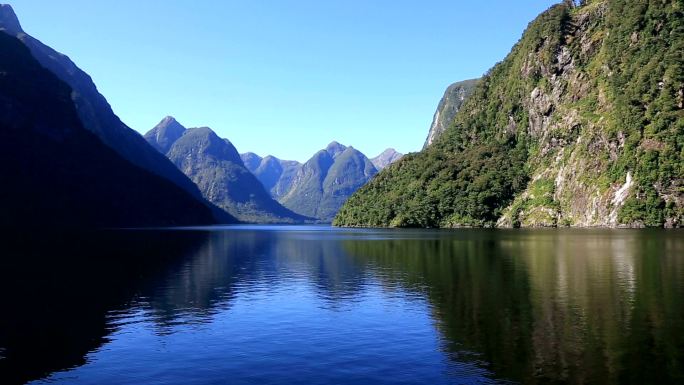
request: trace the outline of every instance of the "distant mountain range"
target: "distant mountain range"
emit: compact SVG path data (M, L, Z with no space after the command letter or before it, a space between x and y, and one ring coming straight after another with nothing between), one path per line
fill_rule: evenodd
M39 222L43 223L107 226L176 225L243 222L274 223L329 222L348 197L367 182L379 171L403 156L391 148L371 160L354 148L333 142L304 164L250 153L240 155L230 141L220 138L209 127L186 128L171 117L166 117L143 137L123 123L115 114L90 77L68 58L25 33L10 5L0 5L0 27L3 49L0 95L4 103L0 118L2 124L4 177L16 182L4 188L2 195L6 208L2 225Z
M206 127L187 129L172 117L168 116L143 136L150 145L166 156L199 187L204 197L240 220L245 222L268 223L330 222L346 199L360 187L366 183L382 168L399 159L403 155L392 149L386 150L372 161L356 149L333 142L305 163L289 160L282 160L273 156L262 157L250 152L240 155L229 140L220 138L210 129Z
M167 156L175 165L197 185L205 198L244 222L269 223L298 223L313 219L287 209L274 200L262 184L245 166L238 152L229 140L218 137L214 131L207 127L191 128L187 129L171 116L165 118L143 137L156 149Z
M67 57L46 46L23 31L10 5L0 5L0 43L2 47L0 58L0 161L3 165L1 173L4 182L0 194L2 215L0 225L7 227L47 225L76 226L80 227L208 224L218 222L235 222L234 218L204 200L196 186L171 163L146 143L143 138L120 121L87 74L82 71Z
M390 148L371 160L356 149L332 142L324 149L319 151L309 160L303 164L296 161L282 160L272 156L261 157L253 153L246 153L241 155L244 164L259 180L275 199L291 210L303 215L325 222L330 222L346 199L367 182L381 169L401 158L401 154Z
M333 142L303 164L293 160L284 160L271 156L262 157L250 152L240 155L229 140L219 138L211 129L204 127L187 129L172 117L167 116L155 127L145 134L145 138L152 146L165 155L198 186L204 197L240 220L246 222L269 223L330 222L344 202L360 187L365 184L382 168L399 159L403 155L392 149L386 150L372 161L356 149Z

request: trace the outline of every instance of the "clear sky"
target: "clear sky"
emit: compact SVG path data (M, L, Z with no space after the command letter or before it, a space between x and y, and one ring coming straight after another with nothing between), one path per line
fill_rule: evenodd
M405 153L421 149L437 104L449 83L480 76L495 63L502 60L533 18L557 1L541 0L516 1L490 0L471 1L385 0L212 0L11 0L25 31L68 56L93 77L96 84L125 123L144 134L166 115L173 115L187 127L208 126L234 143L239 150L303 161L333 140L352 146L372 157L389 146Z

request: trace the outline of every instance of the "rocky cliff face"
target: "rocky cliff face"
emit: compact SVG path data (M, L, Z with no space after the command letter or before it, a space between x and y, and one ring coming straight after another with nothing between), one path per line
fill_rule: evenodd
M423 148L429 147L448 127L451 123L464 102L470 95L480 79L472 79L453 83L448 87L438 105Z
M442 135L421 153L409 156L383 172L350 199L336 219L336 224L343 225L450 227L461 226L549 226L604 227L681 226L684 221L684 59L684 20L679 2L593 0L576 7L568 3L554 6L534 21L504 61L497 65L480 81Z
M633 6L651 15L634 15L635 9L625 9L625 3L617 1L595 1L583 7L568 9L559 47L542 46L541 51L552 53L551 62L545 63L542 55L529 55L522 63L520 70L524 80L539 77L547 81L538 83L521 103L528 115L527 132L536 145L533 155L528 161L530 181L525 189L504 212L496 225L533 227L546 226L609 227L682 226L684 202L682 158L676 159L682 148L681 133L684 114L673 98L667 105L647 105L676 95L682 86L682 78L670 77L669 71L682 72L682 63L667 63L667 57L674 53L674 47L682 47L682 14L670 5L639 2ZM641 72L652 79L632 79L626 62L635 61L653 67L657 56L661 58L660 68ZM639 104L630 115L642 121L632 130L617 114L629 104ZM666 125L653 132L651 114L671 114ZM642 95L633 94L628 101L623 96L632 92L636 86ZM662 163L646 165L652 156ZM660 174L655 180L646 174ZM623 52L614 50L619 46L625 47ZM637 205L637 212L628 212ZM651 199L659 202L640 202Z
M206 199L242 221L253 223L298 223L310 219L293 212L282 206L270 196L256 177L246 168L240 155L230 141L220 138L208 127L193 128L187 129L171 117L166 117L154 128L145 134L145 138L153 145L161 150L166 149L165 155L186 175L196 184Z
M403 155L392 148L388 148L381 153L377 156L371 159L371 161L375 167L378 171L383 169L393 163L397 161L403 157Z

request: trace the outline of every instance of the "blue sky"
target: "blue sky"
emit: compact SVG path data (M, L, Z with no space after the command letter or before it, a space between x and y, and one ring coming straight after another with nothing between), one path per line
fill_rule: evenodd
M144 134L166 115L173 115L187 127L208 126L234 143L240 152L250 151L303 161L334 139L372 156L391 146L402 152L418 151L423 145L435 108L445 88L452 82L481 76L495 63L502 60L533 18L557 1L538 0L510 1L304 0L300 1L252 0L235 1L143 0L93 1L89 0L19 0L12 3L25 31L68 56L89 73L122 120Z

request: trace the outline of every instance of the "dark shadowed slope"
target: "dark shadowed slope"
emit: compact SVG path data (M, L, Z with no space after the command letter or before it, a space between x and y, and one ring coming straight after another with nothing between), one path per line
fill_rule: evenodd
M83 127L71 98L71 88L42 66L22 43L14 37L0 32L0 137L0 161L3 166L0 172L3 185L0 191L0 227L10 227L56 225L62 227L87 227L208 224L214 223L214 217L207 206L168 180L135 166L104 144L92 133Z
M104 143L130 162L153 173L164 177L197 197L202 198L196 186L167 159L148 144L142 136L124 124L114 113L104 96L99 93L90 76L79 68L66 56L45 45L23 31L15 14L9 5L0 5L0 29L11 35L15 36L27 46L38 62L67 84L73 89L72 98L75 104L77 112L84 127L95 134Z

